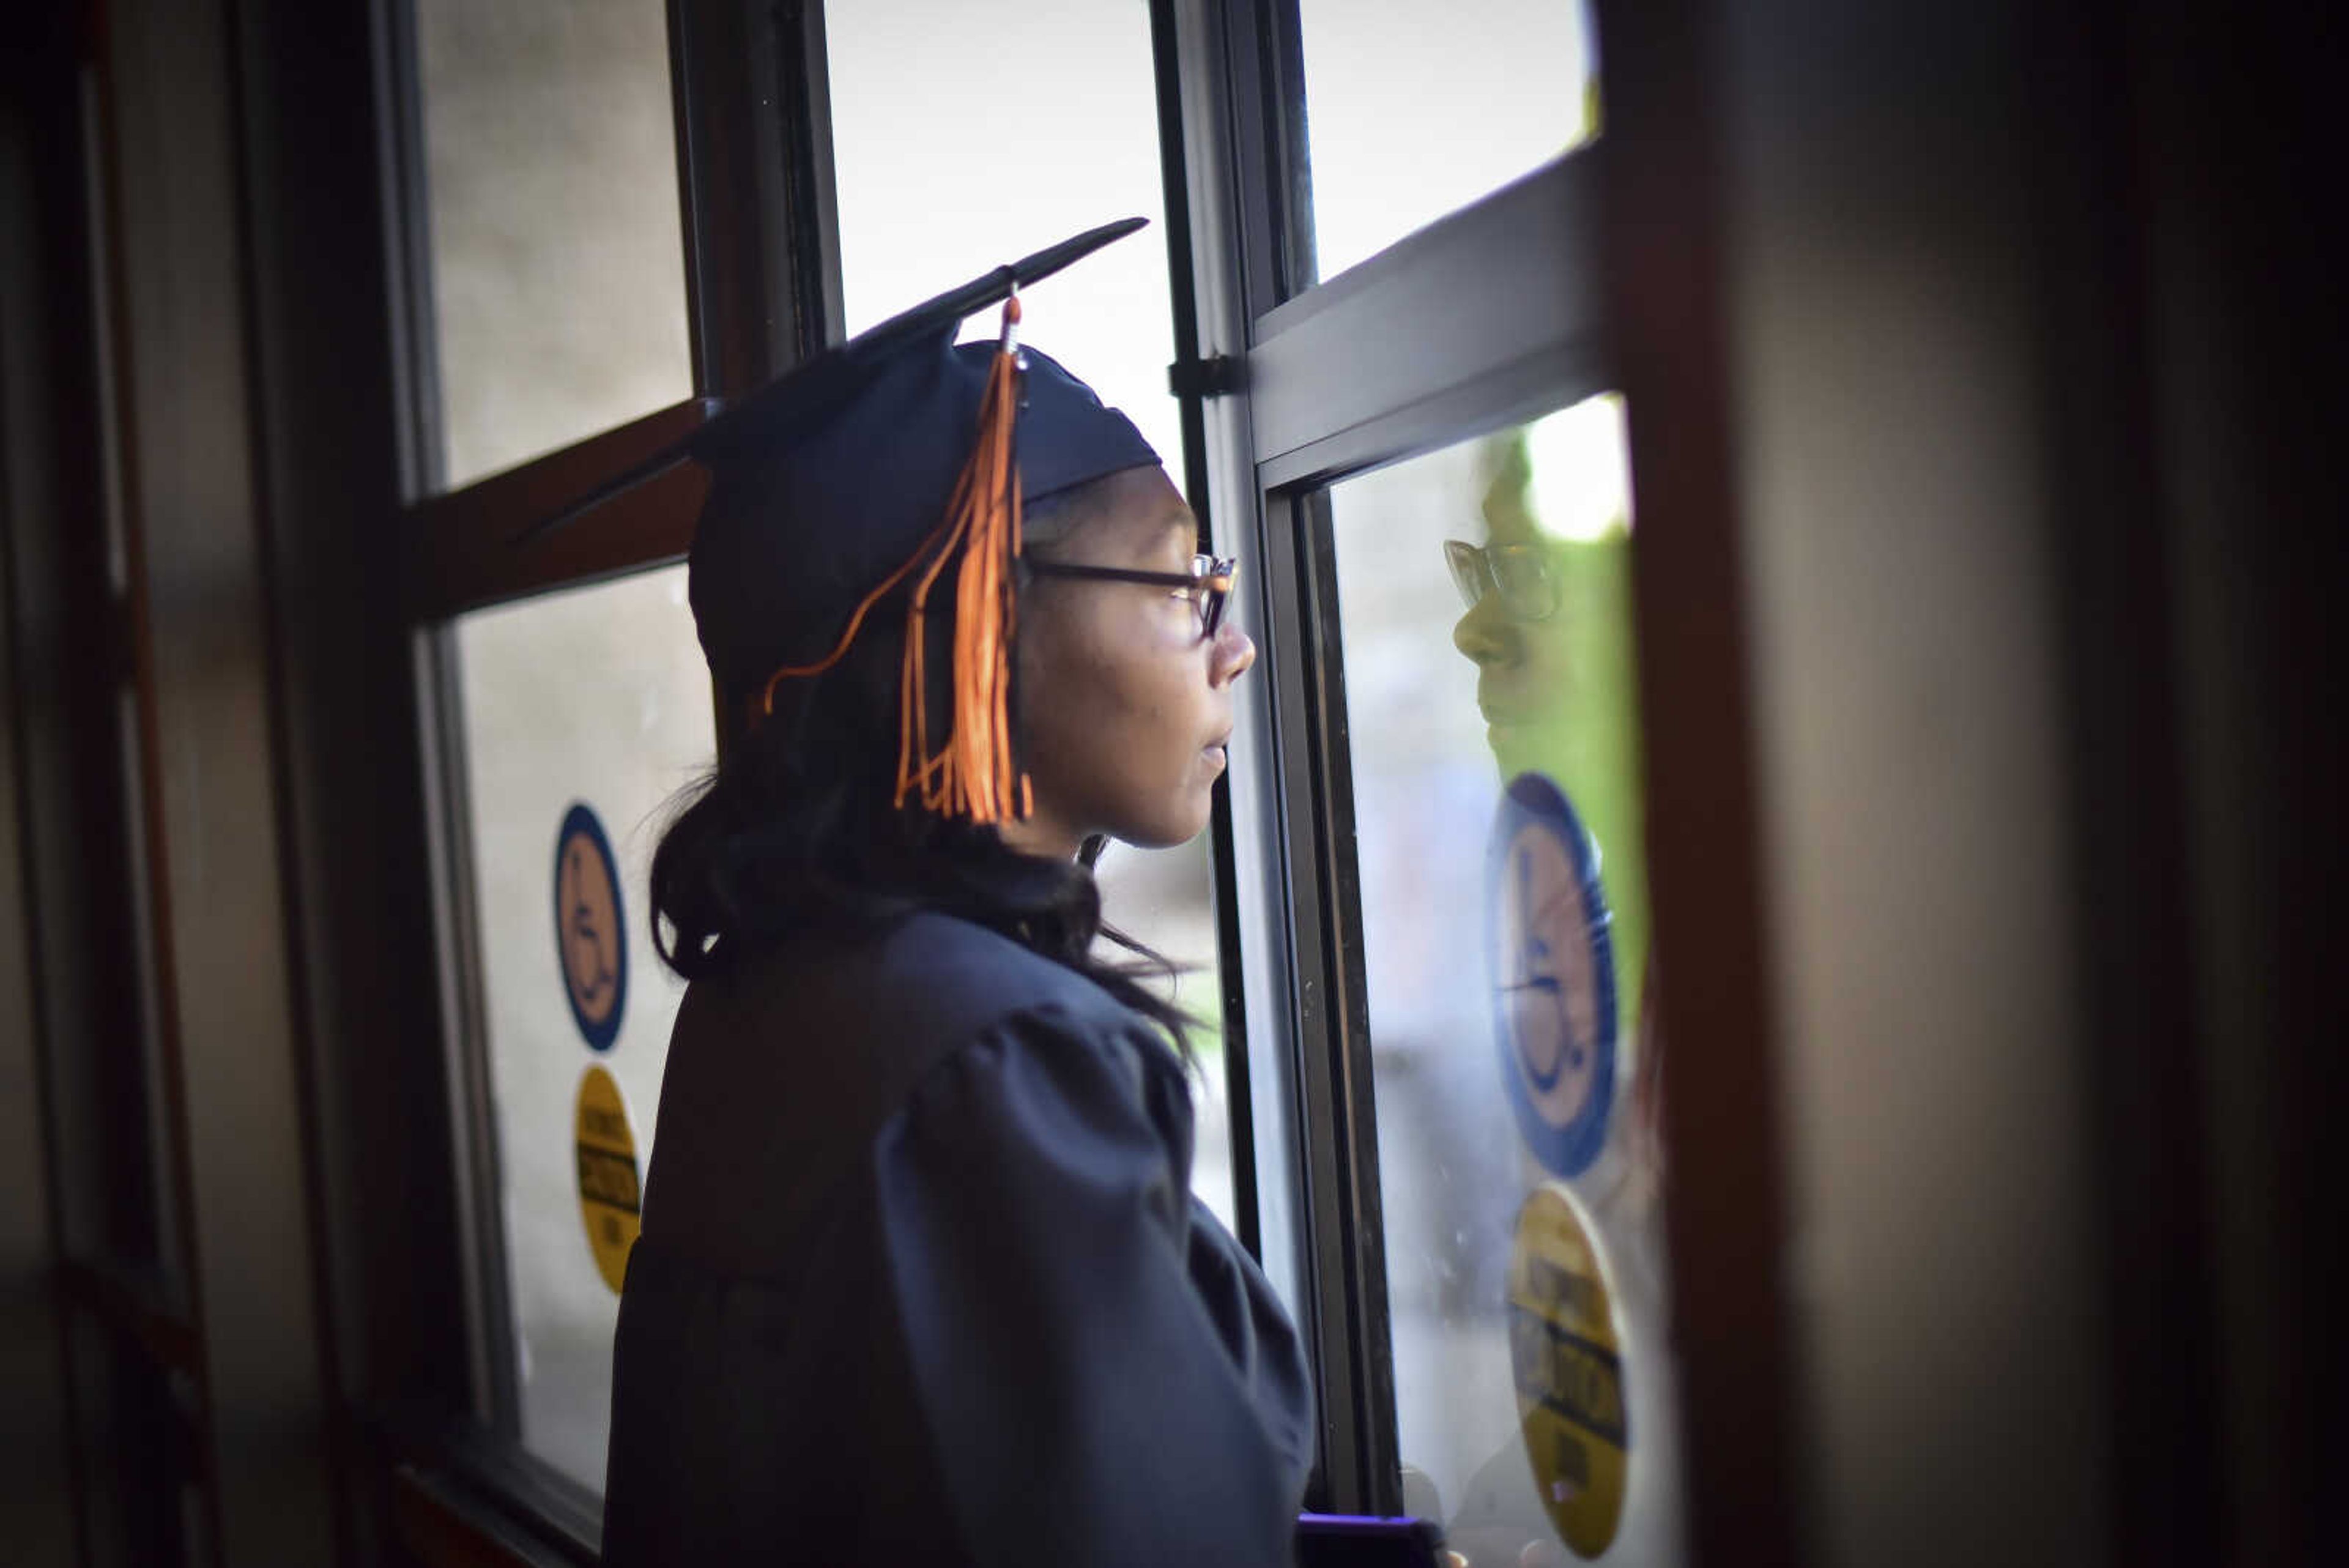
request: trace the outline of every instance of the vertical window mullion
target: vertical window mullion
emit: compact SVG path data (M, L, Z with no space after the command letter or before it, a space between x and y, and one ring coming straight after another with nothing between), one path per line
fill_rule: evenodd
M669 27L688 297L698 390L707 396L735 397L764 384L841 337L837 242L821 0L767 5L669 0Z
M1185 140L1184 70L1179 27L1173 0L1149 0L1154 76L1175 362L1169 368L1179 400L1183 491L1199 519L1202 549L1221 553L1219 524L1212 501L1207 457L1202 340L1190 212L1190 173ZM1208 827L1220 996L1215 1000L1223 1019L1225 1084L1235 1234L1248 1252L1260 1258L1263 1250L1245 987L1237 904L1231 800L1227 781L1217 782Z
M426 178L421 79L413 0L383 0L375 7L379 115L378 166L382 172L390 284L388 301L395 340L396 402L403 504L411 504L441 490L444 482L438 354L431 287L432 244Z
M1375 1151L1364 1156L1368 1089L1360 996L1359 950L1340 839L1351 824L1342 766L1343 698L1334 638L1324 621L1327 515L1321 496L1264 493L1264 562L1280 637L1266 679L1275 682L1277 751L1283 806L1282 832L1298 1128L1296 1156L1310 1307L1307 1326L1321 1380L1324 1507L1341 1512L1395 1511L1393 1452L1392 1397L1381 1403L1384 1296L1377 1224Z
M1396 1508L1392 1398L1373 1363L1386 1353L1380 1312L1384 1298L1375 1226L1375 1155L1358 1148L1357 1086L1347 1019L1359 1016L1359 982L1342 983L1336 964L1349 951L1333 880L1315 695L1314 556L1302 533L1317 503L1261 487L1246 396L1223 396L1206 411L1206 494L1216 510L1219 545L1242 558L1248 627L1262 647L1258 672L1239 690L1226 878L1246 1011L1263 1264L1298 1317L1316 1365L1321 1405L1321 1455L1309 1503L1346 1512ZM1310 279L1310 240L1300 232L1302 129L1295 0L1173 0L1182 87L1200 358L1247 356L1257 319Z
M506 1442L520 1441L520 1397L513 1335L503 1329L512 1322L496 1138L491 1108L487 1031L467 793L460 672L453 628L444 623L416 629L412 642L424 768L423 794L429 843L443 1038L447 1044L448 1098L460 1237L459 1264L467 1304L466 1334L477 1417Z
M795 320L798 355L802 359L845 338L826 35L823 0L783 0L771 10L779 32L769 56L781 87L776 98L791 106L780 127L784 182L782 199L791 261L789 298L777 301Z
M1321 1250L1336 1262L1334 1315L1342 1324L1342 1339L1329 1352L1334 1366L1341 1348L1355 1402L1353 1458L1364 1511L1394 1515L1402 1510L1371 1046L1347 700L1330 504L1326 490L1302 493L1288 504L1298 563L1297 597L1309 665L1302 673L1306 694L1300 768L1309 775L1314 886L1319 909L1321 1002L1319 1024L1305 1035L1319 1049L1311 1068L1327 1075L1328 1123L1319 1135L1337 1190L1315 1199L1316 1221L1334 1230Z
M1402 1512L1379 1188L1351 836L1350 776L1345 758L1345 709L1326 496L1316 491L1276 494L1260 465L1253 475L1267 555L1291 573L1278 597L1289 629L1278 734L1289 858L1288 901L1295 960L1291 976L1302 1118L1298 1147L1313 1269L1314 1322L1325 1402L1324 1506L1342 1512ZM1257 118L1255 275L1270 282L1250 319L1251 346L1264 312L1311 287L1319 277L1313 219L1302 19L1298 0L1246 0L1257 78L1247 99Z

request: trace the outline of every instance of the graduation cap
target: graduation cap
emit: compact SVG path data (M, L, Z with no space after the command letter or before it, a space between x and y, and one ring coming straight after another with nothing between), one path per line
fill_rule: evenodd
M689 556L689 596L702 649L729 699L755 692L769 713L781 682L820 675L844 656L873 607L901 589L907 596L896 803L916 797L927 810L988 824L1027 814L1027 787L1012 759L1009 712L1013 621L1012 564L1019 553L1022 508L1092 480L1160 460L1132 422L1047 355L1019 346L1019 289L1145 225L1136 217L1101 226L986 274L871 328L727 407L675 446L621 474L533 533L562 524L688 460L713 475ZM950 712L933 714L926 625L948 593L954 603ZM1001 301L1003 329L996 343L955 344L962 319Z

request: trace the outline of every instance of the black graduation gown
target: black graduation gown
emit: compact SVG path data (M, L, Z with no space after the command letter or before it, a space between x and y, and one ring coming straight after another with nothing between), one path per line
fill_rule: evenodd
M1252 1261L1188 1192L1193 1121L1182 1066L1152 1027L1089 981L980 927L923 914L864 947L787 950L740 978L689 986L672 1037L638 1241L629 1264L616 1334L605 1547L609 1563L771 1562L1250 1567L1286 1562L1314 1438L1310 1390L1293 1328Z

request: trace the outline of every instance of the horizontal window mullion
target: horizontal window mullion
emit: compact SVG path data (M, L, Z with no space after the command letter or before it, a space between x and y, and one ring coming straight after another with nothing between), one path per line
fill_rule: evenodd
M600 1562L604 1509L601 1499L515 1447L502 1434L418 1405L364 1407L358 1414L375 1449L391 1464L396 1490L394 1527L405 1543L427 1563L529 1564L533 1568L561 1568Z
M1473 435L1520 423L1614 388L1613 361L1599 344L1580 342L1552 346L1414 401L1409 402L1259 462L1258 482L1268 492L1289 492L1325 484L1386 462L1444 446Z
M711 400L693 398L458 491L413 506L405 514L403 605L412 624L443 619L465 610L682 557L689 547L707 478L695 465L681 465L561 526L525 539L531 528L687 436L719 406Z
M1524 381L1546 373L1599 384L1606 363L1598 268L1599 161L1604 143L1572 153L1399 243L1375 258L1257 317L1246 375L1256 458L1273 484L1334 472L1324 460L1300 462L1309 448L1350 454L1356 464L1403 450L1366 438L1382 423L1407 433L1409 410L1440 409L1506 421L1508 412L1482 410L1479 388L1514 406L1525 401ZM1589 389L1560 384L1552 402Z

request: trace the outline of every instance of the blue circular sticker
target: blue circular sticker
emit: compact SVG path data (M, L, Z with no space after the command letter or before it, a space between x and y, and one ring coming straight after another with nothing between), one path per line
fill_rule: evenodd
M1618 1013L1609 912L1600 879L1597 847L1557 784L1538 774L1524 773L1511 782L1504 795L1488 851L1488 939L1495 994L1495 1031L1504 1075L1522 1135L1543 1166L1563 1179L1577 1177L1595 1161L1603 1147L1615 1089Z
M610 843L595 813L585 804L574 804L565 814L557 839L554 881L554 917L559 961L571 1012L588 1046L598 1052L609 1050L616 1037L623 1014L627 978L625 916L620 879Z

